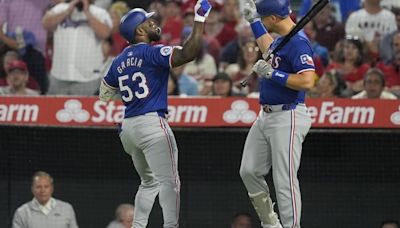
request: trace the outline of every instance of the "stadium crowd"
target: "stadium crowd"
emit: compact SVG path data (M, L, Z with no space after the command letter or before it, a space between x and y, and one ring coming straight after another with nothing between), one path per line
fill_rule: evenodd
M23 0L1 0L0 5L0 83L0 95L96 95L102 78L114 58L128 45L118 32L119 21L130 9L126 1L98 0L33 0L27 2ZM367 98L398 99L400 95L400 1L386 0L362 0L350 9L345 1L333 0L331 5L324 8L302 31L308 36L314 52L313 61L316 67L316 87L307 92L309 97L318 98L326 98L341 97L357 99ZM170 95L187 96L241 96L256 97L258 93L258 78L252 78L246 88L240 87L240 81L251 73L253 64L262 57L248 23L242 18L240 11L241 7L238 0L212 0L213 8L206 22L203 49L194 61L171 71L168 91ZM193 7L195 0L156 0L150 2L147 10L156 12L154 19L162 26L162 39L160 43L170 45L182 45L192 30L194 16ZM311 7L313 0L300 1L292 15L292 19L296 21Z

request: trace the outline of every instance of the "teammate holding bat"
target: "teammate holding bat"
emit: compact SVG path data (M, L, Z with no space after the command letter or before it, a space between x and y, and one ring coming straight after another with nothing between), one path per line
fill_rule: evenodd
M300 228L301 206L301 197L297 173L300 163L302 144L311 126L311 120L304 103L305 91L314 86L314 64L312 59L313 53L309 42L304 33L300 32L295 34L268 62L260 60L254 65L253 70L261 78L259 103L263 106L257 119L253 124L248 134L244 148L240 170L240 174L252 203L262 223L263 228L291 228ZM296 25L290 18L289 0L244 0L243 14L250 23L258 45L264 56L270 54ZM264 178L273 167L273 178L280 215L281 223L274 209L274 204L271 199L268 186ZM280 36L274 40L267 31L276 33Z
M149 215L152 209L156 196L159 195L159 201L162 209L164 221L163 228L175 228L179 226L180 188L180 181L178 173L178 150L173 133L165 117L167 113L167 87L170 68L182 65L193 60L198 54L203 44L203 35L204 23L211 9L210 3L206 0L198 0L194 8L195 17L193 31L189 38L182 47L162 46L164 45L151 46L150 42L160 40L161 30L155 21L150 18L154 13L148 13L139 7L128 12L121 20L120 27L120 33L131 45L115 58L108 72L101 83L99 96L102 101L109 101L119 89L124 104L126 108L120 136L125 151L132 157L133 163L141 179L141 183L135 197L135 211L133 228L143 228L147 226Z

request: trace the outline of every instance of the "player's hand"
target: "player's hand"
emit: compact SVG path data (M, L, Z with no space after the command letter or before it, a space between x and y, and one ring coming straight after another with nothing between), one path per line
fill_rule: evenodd
M210 12L212 8L211 4L207 1L209 0L198 0L194 8L195 16L194 21L204 23Z
M273 74L274 70L270 63L269 63L264 60L258 60L252 68L253 72L257 73L259 77L270 79L272 76L272 72Z
M247 21L251 23L256 19L258 18L258 16L255 3L254 0L243 0L244 2L242 13L244 17Z

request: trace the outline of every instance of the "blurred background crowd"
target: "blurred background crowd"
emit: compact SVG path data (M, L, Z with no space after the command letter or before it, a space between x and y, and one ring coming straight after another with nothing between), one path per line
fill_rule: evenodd
M101 80L115 56L128 45L118 32L119 22L122 16L134 7L141 7L156 12L155 20L159 23L162 29L162 39L160 43L168 45L181 45L190 34L193 24L193 8L196 0L119 1L104 0L0 0L0 95L96 95ZM310 40L314 53L313 59L316 66L316 87L307 92L309 97L318 98L328 98L341 97L357 99L369 98L398 99L400 95L400 0L332 0L330 4L305 27L304 31ZM240 87L240 81L251 73L252 66L261 56L248 23L243 18L240 12L240 0L211 0L213 8L205 24L204 42L203 49L194 61L183 66L171 70L168 91L170 95L185 96L239 96L256 97L258 93L258 78L252 78L246 88ZM315 2L312 0L292 0L292 18L295 22L310 9Z

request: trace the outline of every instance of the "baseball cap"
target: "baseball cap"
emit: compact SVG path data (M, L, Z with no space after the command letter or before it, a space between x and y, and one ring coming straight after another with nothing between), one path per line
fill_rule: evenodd
M14 60L9 63L7 73L9 73L14 70L18 69L24 71L24 72L28 72L28 70L27 66L25 62L20 60Z

